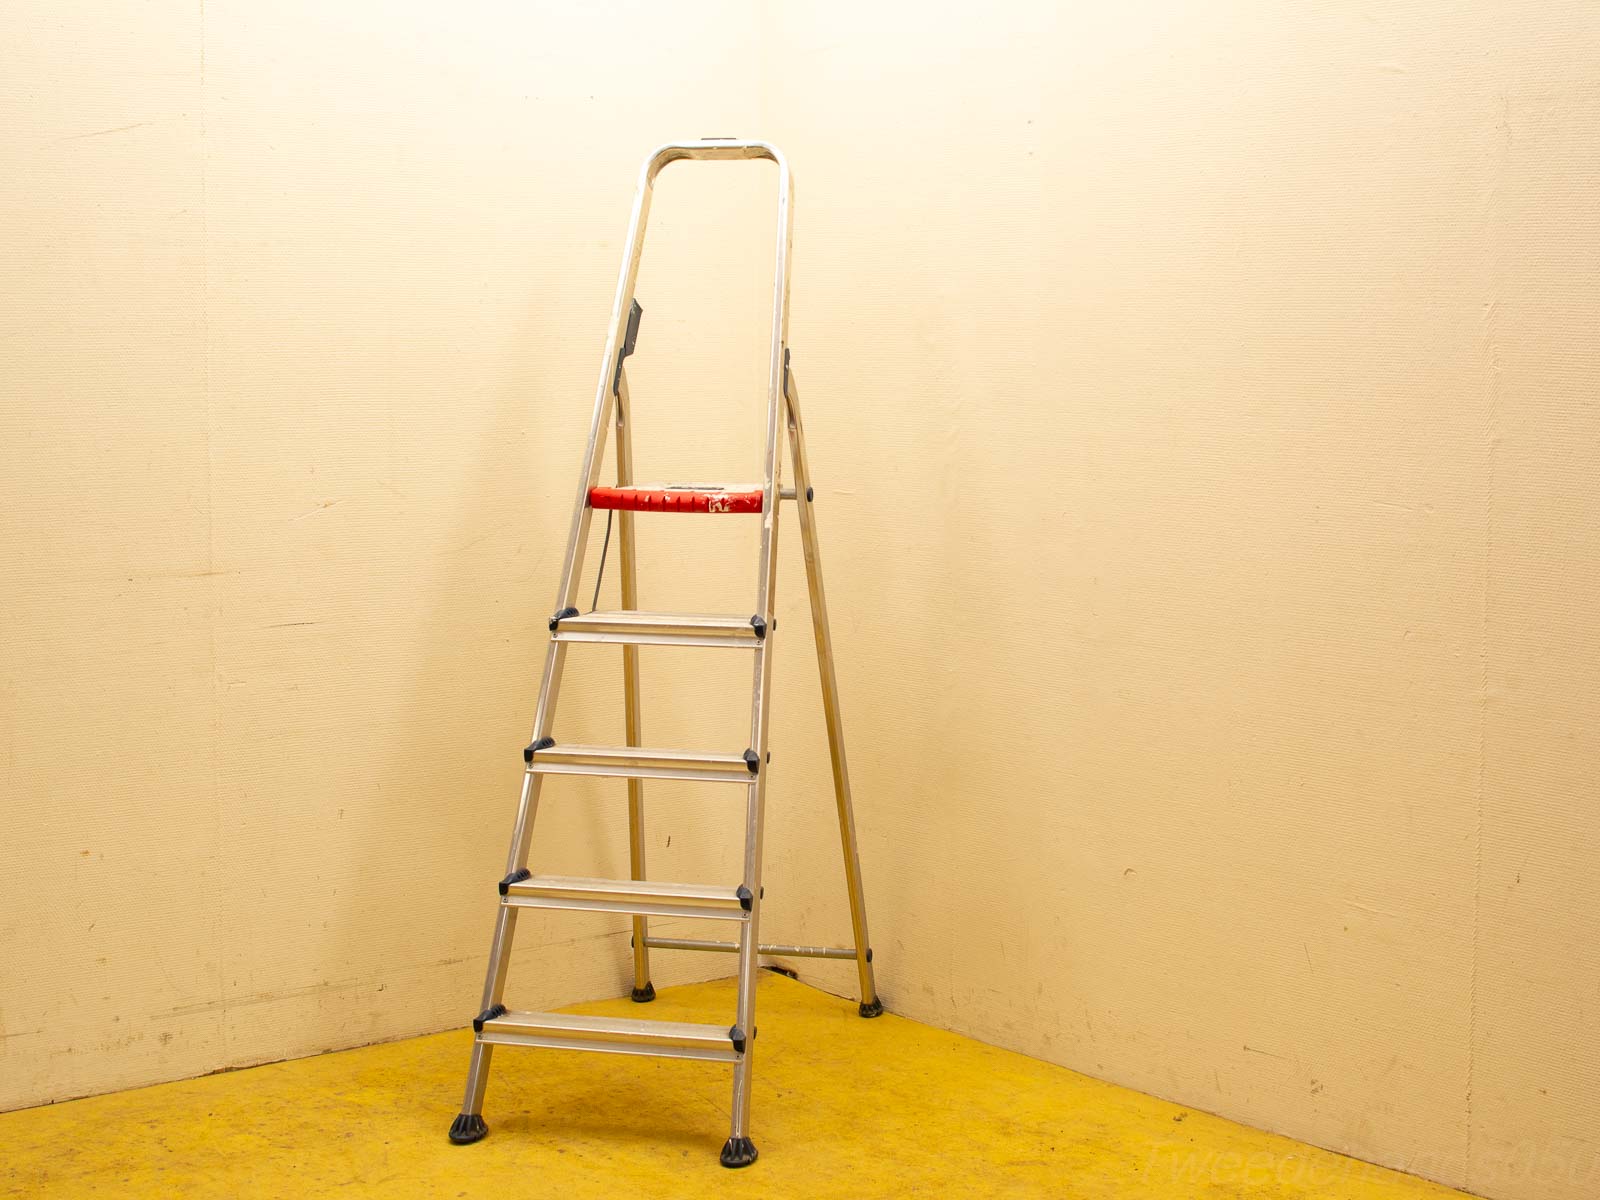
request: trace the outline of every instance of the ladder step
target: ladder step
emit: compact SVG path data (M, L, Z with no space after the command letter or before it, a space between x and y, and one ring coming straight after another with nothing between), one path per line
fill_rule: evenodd
M555 876L533 876L519 880L512 876L502 883L502 904L512 907L611 912L637 915L687 917L741 921L748 920L749 890L743 887Z
M591 508L605 510L704 513L760 513L763 508L763 487L756 484L666 484L622 487L598 486L590 489L588 497Z
M560 642L608 643L630 645L674 645L731 647L753 649L761 646L766 630L766 620L747 616L696 614L672 614L625 610L556 617L552 622L554 640Z
M729 1028L712 1025L564 1014L508 1011L476 1022L478 1041L489 1044L557 1048L737 1063L742 1055L734 1046Z
M731 782L749 784L755 780L757 763L752 751L730 754L634 747L605 747L555 744L543 746L536 743L523 752L529 771L538 774L561 774L645 779L650 778Z

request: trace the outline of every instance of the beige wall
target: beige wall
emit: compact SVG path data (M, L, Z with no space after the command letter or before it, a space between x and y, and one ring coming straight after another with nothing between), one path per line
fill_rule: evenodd
M0 887L0 1108L459 1025L476 1007L550 602L637 159L654 138L751 125L757 77L740 5L671 16L641 5L621 38L616 17L563 7L559 18L414 6L340 14L336 5L234 5L52 4L6 6L0 31L6 286L0 526L0 782L6 814ZM535 1007L617 992L626 985L626 937L612 921L525 921L517 994ZM591 834L613 839L598 867L626 873L620 806L572 801L550 803L545 861L576 863ZM719 828L698 813L657 856L662 873L710 874L721 846L689 852ZM661 983L723 973L723 960L682 955L656 972ZM563 727L613 739L606 705L575 705ZM703 309L720 318L749 309L702 271ZM610 662L569 685L574 702L615 682Z
M893 1009L1216 1112L1499 1197L1568 1200L1600 1191L1600 884L1597 438L1599 19L1588 4L998 6L977 20L936 6L461 7L389 6L363 14L211 2L198 9L20 4L3 16L6 309L0 767L9 818L0 899L0 1105L24 1104L458 1024L474 1005L542 633L637 159L665 137L755 130L784 144L799 173L793 339L816 462L881 986ZM760 172L678 166L662 179L635 379L644 473L751 473L760 369ZM768 920L784 938L830 940L844 929L793 539L785 547ZM529 1006L624 990L626 939L615 924L527 920L513 988ZM749 589L746 529L645 526L648 604L736 603ZM689 745L740 724L739 679L684 652L646 661L650 739ZM725 808L685 790L659 796L650 853L661 877L714 876L734 861ZM618 788L553 796L541 860L558 868L623 867ZM562 729L614 736L613 661L575 658ZM661 958L658 984L724 964ZM849 970L804 964L805 977L846 991ZM688 715L726 677L730 703Z

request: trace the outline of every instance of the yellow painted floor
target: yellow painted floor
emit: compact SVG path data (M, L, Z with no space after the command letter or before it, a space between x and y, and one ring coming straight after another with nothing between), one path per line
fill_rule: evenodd
M894 1016L862 1021L854 1004L772 974L762 974L753 1133L761 1158L747 1170L727 1171L716 1162L726 1131L731 1069L716 1064L509 1048L497 1049L486 1109L491 1134L476 1145L453 1147L445 1136L458 1105L471 1034L459 1031L0 1115L0 1195L41 1200L60 1197L441 1198L662 1200L706 1197L1047 1197L1074 1200L1111 1198L1404 1200L1462 1196L1456 1192L1238 1125ZM733 980L664 990L648 1011L624 999L576 1006L568 1011L704 1021L733 1009Z

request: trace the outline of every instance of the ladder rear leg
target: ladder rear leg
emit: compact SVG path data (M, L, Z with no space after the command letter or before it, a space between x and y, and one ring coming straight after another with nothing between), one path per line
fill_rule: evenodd
M860 989L859 1013L864 1019L880 1016L884 1009L876 991L846 757L844 748L839 700L813 507L813 495L799 407L798 389L785 357L784 385L789 438L795 474L795 500L800 526L828 738Z
M634 916L632 924L634 983L630 998L636 1003L648 1003L657 997L650 978L648 950L648 919L643 916ZM641 781L629 780L629 823L631 879L645 880L644 839L644 814ZM629 694L633 696L637 685L637 674L630 677ZM640 745L637 740L630 738L628 745ZM624 654L633 652L630 646Z
M619 539L620 598L622 610L635 610L638 606L634 512L624 510L617 512ZM637 645L623 646L625 739L628 746L643 746L641 729L639 658ZM615 417L617 456L617 480L620 488L632 485L631 413L625 367L618 374ZM646 876L643 787L640 779L628 780L630 878L642 881ZM650 976L647 917L635 916L632 922L634 984L630 998L638 1004L656 999Z

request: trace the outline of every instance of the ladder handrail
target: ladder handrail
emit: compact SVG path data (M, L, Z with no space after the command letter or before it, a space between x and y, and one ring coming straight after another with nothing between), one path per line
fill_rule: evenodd
M768 384L768 424L763 444L766 477L764 542L769 539L781 488L782 463L778 445L783 419L784 358L787 346L794 184L787 158L774 144L760 139L704 138L665 143L652 151L642 167L632 209L602 361L588 443L562 574L556 612L574 603L582 554L581 545L588 532L587 490L595 485L598 466L597 450L614 398L613 388L635 290L656 177L669 163L685 160L715 161L766 160L778 165L773 309ZM771 572L764 557L757 583L756 610L770 619ZM535 727L534 738L548 731Z
M662 169L671 162L683 160L768 160L776 163L786 180L789 173L788 160L776 146L766 141L731 138L704 138L688 141L666 143L656 149L646 161L641 173L641 186L648 186Z

